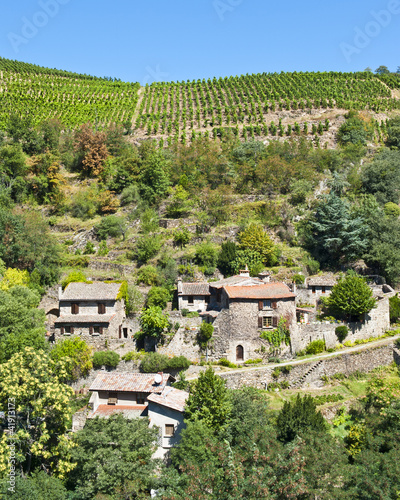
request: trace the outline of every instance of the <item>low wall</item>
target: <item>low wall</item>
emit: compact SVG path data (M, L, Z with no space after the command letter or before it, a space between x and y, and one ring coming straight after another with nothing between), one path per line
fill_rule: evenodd
M277 378L272 378L272 373L276 368L255 369L250 371L243 370L243 372L227 373L220 374L221 377L226 380L228 388L236 389L245 386L249 386L264 389L272 382L280 382L287 380L291 386L296 385L299 387L321 380L321 376L331 376L337 373L343 373L348 375L356 371L365 372L371 371L379 366L389 365L394 361L399 362L399 357L392 342L383 346L364 349L360 351L341 354L327 358L323 358L318 361L314 360L309 362L293 365L291 371L286 375L282 374ZM300 381L301 385L297 385Z

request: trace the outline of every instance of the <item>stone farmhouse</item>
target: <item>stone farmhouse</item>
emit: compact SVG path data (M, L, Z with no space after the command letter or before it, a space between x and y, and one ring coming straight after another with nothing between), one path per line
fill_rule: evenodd
M119 297L121 283L114 283L95 282L91 283L70 283L63 292L60 287L59 292L59 305L58 316L54 323L56 339L76 334L83 338L90 344L94 344L96 339L126 339L131 336L132 332L126 321L124 300Z
M205 283L178 283L178 302L180 307L198 311L203 320L213 324L214 330L212 344L206 353L209 359L214 360L225 358L234 363L240 363L248 360L262 357L259 353L270 352L271 346L266 340L261 338L262 332L277 328L280 320L284 318L286 327L290 332L290 346L281 345L279 352L280 357L291 357L295 352L305 349L310 342L324 338L327 347L334 347L338 341L335 333L336 327L344 323L318 321L316 308L321 297L329 295L337 280L334 276L309 277L302 288L279 282L271 282L269 274L263 273L254 279L246 270L235 276L215 282ZM349 330L348 340L353 341L381 335L390 328L389 309L389 298L395 294L389 285L371 285L377 305L359 321L345 323Z
M170 383L175 380L171 375L162 373L153 374L110 372L106 372L98 374L89 389L91 394L88 407L74 414L72 430L76 431L83 428L87 419L100 418L107 418L115 414L121 414L126 418L130 419L142 417L148 417L150 427L157 426L159 430L158 448L155 453L154 458L162 458L172 446L180 440L180 431L184 428L183 415L188 393L171 387Z

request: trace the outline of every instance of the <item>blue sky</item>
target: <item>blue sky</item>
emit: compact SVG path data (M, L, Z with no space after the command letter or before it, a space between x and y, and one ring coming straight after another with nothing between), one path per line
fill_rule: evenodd
M249 73L291 71L359 71L369 66L374 70L382 63L394 72L400 64L400 0L337 0L333 2L311 0L303 2L290 0L275 2L264 0L114 0L16 0L12 2L3 2L0 23L0 56L46 66L100 76L114 76L126 81L138 81L142 84L156 80L182 80L237 75Z

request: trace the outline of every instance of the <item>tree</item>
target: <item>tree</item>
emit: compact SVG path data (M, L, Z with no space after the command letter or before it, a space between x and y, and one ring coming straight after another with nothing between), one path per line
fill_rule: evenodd
M360 319L362 315L366 314L375 306L376 302L371 289L367 284L364 278L353 273L349 273L343 278L339 279L338 283L333 287L330 295L326 298L325 303L329 311L336 317L350 319L355 318Z
M82 167L82 174L89 177L98 177L102 172L104 167L104 163L109 154L106 144L106 135L104 132L94 131L89 123L88 123L81 126L80 130L76 133L75 150L79 154L78 167Z
M70 399L73 395L73 390L59 381L67 374L43 351L36 351L31 347L25 347L22 351L13 355L10 360L0 365L0 411L5 411L6 417L10 417L9 424L15 423L13 439L16 449L16 468L20 473L25 475L36 468L52 471L55 476L63 478L75 467L70 454L73 445L72 441L66 433L70 416ZM1 436L0 447L0 473L3 477L9 469L8 461L10 440L8 435L3 431ZM10 404L10 400L15 407L15 411Z
M392 323L396 323L399 321L400 315L400 299L397 294L394 296L389 298L390 312L390 322Z
M205 425L209 427L215 431L219 431L227 422L231 411L231 402L226 387L226 382L215 374L212 368L208 367L205 371L200 373L198 378L195 382L187 402L185 409L185 418L189 421L199 420L204 421Z
M129 498L143 498L154 483L155 473L158 462L152 458L158 433L157 427L150 428L147 419L143 418L128 420L121 415L114 415L107 419L98 418L87 421L84 429L76 435L77 447L73 449L72 459L78 464L69 478L69 487L75 490L75 495L81 499L91 499L97 496L105 495L122 500Z
M0 495L3 494L5 499L14 500L18 500L22 499L27 500L67 500L67 490L60 479L53 476L48 475L45 471L41 470L33 473L31 476L26 477L16 476L15 492L10 492L9 487L11 486L6 482L3 491L0 485Z
M151 153L144 161L143 164L143 169L141 172L139 187L142 198L152 205L160 201L166 194L170 184L169 174L170 167L170 163L164 156L162 150Z
M390 72L387 66L381 65L375 71L376 74L381 75L385 74L389 74Z
M161 237L157 235L144 234L138 239L136 243L136 248L135 252L137 261L142 264L146 264L151 258L155 257L160 250L162 246Z
M198 342L201 348L205 349L207 346L209 342L212 337L214 331L214 327L211 323L207 323L203 321L201 324L197 337Z
M102 218L99 224L95 228L96 233L100 240L106 240L108 236L114 238L122 236L125 238L126 230L126 222L124 218L114 215L109 215Z
M316 210L315 215L308 219L303 227L303 235L305 245L319 262L335 266L340 262L347 262L358 258L367 248L367 230L362 220L350 213L348 204L343 200L334 194L330 194L322 199Z
M64 365L63 370L67 371L67 381L74 381L83 376L86 376L92 368L91 354L92 350L86 343L86 342L78 337L75 337L71 339L66 339L61 342L56 344L50 352L50 358L56 362L64 359Z
M250 223L243 231L238 234L239 247L243 250L250 250L258 253L263 263L268 266L274 265L277 261L276 250L271 239L263 229L261 225L254 223Z
M161 308L161 309L165 309L169 300L171 299L170 293L166 288L158 287L152 287L149 291L147 297L146 303L147 307L157 306Z
M293 402L286 401L277 418L277 427L279 439L285 442L293 441L296 436L308 433L309 431L326 432L327 426L321 413L316 410L316 405L312 396L307 395L302 398L299 393Z
M362 191L373 194L379 203L384 204L390 202L399 203L400 197L400 192L399 188L400 182L400 151L395 151L385 150L375 156L372 162L367 165L363 170L361 175L362 185Z
M217 260L217 252L214 246L211 243L205 242L196 247L195 256L195 260L198 265L204 266L210 268L215 268Z
M396 150L400 150L400 118L398 117L392 119L388 121L387 128L387 138L386 145L391 148Z
M37 291L29 289L27 287L17 285L9 289L9 291L0 291L0 363L3 363L25 347L31 346L36 350L48 350L48 345L44 333L45 314L43 310L38 309L40 297Z
M142 333L145 335L157 338L161 337L161 336L164 331L169 325L169 319L168 314L163 314L162 309L158 306L152 306L142 310L140 318L140 324Z
M218 256L217 265L218 269L223 273L226 278L231 275L235 272L234 263L236 257L237 251L237 246L234 242L230 241L225 241L227 242L222 243L220 252Z
M14 286L28 286L30 281L30 277L28 271L21 271L17 269L9 268L4 272L2 280L0 282L0 290L7 291Z

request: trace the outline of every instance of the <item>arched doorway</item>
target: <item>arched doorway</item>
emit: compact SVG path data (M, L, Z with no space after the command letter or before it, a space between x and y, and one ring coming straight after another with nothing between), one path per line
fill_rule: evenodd
M239 345L236 348L236 361L243 361L244 359L244 351L243 346Z

